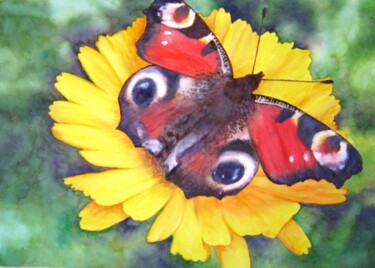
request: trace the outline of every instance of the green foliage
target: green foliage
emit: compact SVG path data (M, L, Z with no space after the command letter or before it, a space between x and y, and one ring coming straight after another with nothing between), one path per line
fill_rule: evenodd
M80 42L94 44L98 33L114 32L130 24L151 1L28 0L23 1L1 0L0 5L0 123L0 265L19 266L102 267L218 267L218 262L214 255L206 264L185 262L178 256L172 256L169 252L170 241L148 245L144 240L151 222L140 224L128 221L102 232L85 232L78 228L78 212L88 200L62 184L62 179L66 176L95 169L79 157L77 150L55 140L50 133L52 122L47 113L52 101L61 98L53 89L54 77L63 70L80 74L79 65L76 60L75 52ZM375 259L375 182L374 178L375 150L375 110L373 104L375 97L375 33L375 2L371 0L335 1L292 0L288 1L266 0L206 1L190 0L190 4L198 11L207 14L214 8L223 6L232 12L234 18L240 18L250 22L258 30L263 6L269 7L264 30L277 31L283 41L296 41L296 45L311 48L313 52L312 72L316 78L331 76L335 81L335 94L340 98L344 107L342 125L352 131L351 139L358 147L364 159L364 171L346 184L351 190L348 201L342 205L324 207L306 206L296 217L311 239L313 246L308 256L298 257L289 252L277 241L256 237L248 238L254 267L371 267Z

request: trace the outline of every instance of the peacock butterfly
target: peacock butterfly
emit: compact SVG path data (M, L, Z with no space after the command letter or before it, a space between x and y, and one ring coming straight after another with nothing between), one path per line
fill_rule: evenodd
M119 98L121 113L121 121L118 128L123 131L131 138L135 145L145 147L164 166L167 179L180 187L188 198L202 195L220 198L236 194L250 182L256 173L260 164L270 180L276 183L289 185L312 178L316 180L325 179L340 188L347 179L361 171L362 163L360 154L348 141L327 126L300 110L287 103L269 97L253 94L263 77L262 73L252 74L234 79L232 68L226 52L218 40L198 14L182 0L156 0L144 12L147 18L146 30L137 43L138 55L152 65L138 71L127 80L120 93Z

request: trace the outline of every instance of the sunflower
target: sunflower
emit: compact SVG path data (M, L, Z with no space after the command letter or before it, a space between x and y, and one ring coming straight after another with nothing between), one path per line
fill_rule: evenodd
M185 260L206 261L214 249L223 267L250 267L250 254L244 236L263 235L270 238L277 238L288 249L298 255L307 254L311 244L301 227L292 219L301 207L300 203L315 204L335 204L345 201L346 189L338 189L332 184L324 180L319 181L309 180L289 186L273 184L260 169L252 181L240 193L219 200L213 197L200 196L187 199L181 189L166 180L162 171L154 162L152 157L142 148L136 148L125 133L117 129L120 119L118 96L125 81L135 72L149 64L137 56L135 43L145 31L146 18L139 18L127 29L108 36L100 36L94 48L86 46L81 48L78 57L90 81L72 74L63 73L57 77L56 89L65 97L67 101L55 101L50 107L50 115L56 122L52 129L53 135L58 139L79 149L83 158L94 165L108 169L97 173L88 173L66 178L65 183L93 199L80 213L80 225L83 230L98 231L108 228L128 218L138 221L146 221L157 215L147 235L147 241L152 243L164 240L172 236L171 253L181 255ZM334 117L341 110L338 102L331 94L333 85L321 83L291 83L263 80L255 93L273 97L290 103L335 129ZM294 48L292 43L279 43L276 33L262 34L254 73L262 71L267 79L313 80L308 68L310 63L309 51ZM232 23L230 14L221 9L203 18L223 45L231 61L235 77L243 77L252 69L258 36L245 21L239 20Z

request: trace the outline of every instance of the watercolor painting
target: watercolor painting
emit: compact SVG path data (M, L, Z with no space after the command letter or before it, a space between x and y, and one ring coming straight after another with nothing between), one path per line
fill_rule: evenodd
M375 111L373 107L375 79L375 4L369 0L349 0L324 3L313 1L240 0L232 1L213 0L139 1L117 0L109 1L5 0L0 2L0 63L0 95L1 130L0 135L0 266L70 267L372 267L375 261L375 156Z

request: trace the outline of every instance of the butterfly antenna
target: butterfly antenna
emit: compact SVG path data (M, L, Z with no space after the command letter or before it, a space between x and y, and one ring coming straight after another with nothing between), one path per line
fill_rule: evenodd
M275 79L263 78L260 80L264 81L277 82L288 82L307 83L317 83L328 84L332 84L335 82L334 81L330 79L320 80L303 80L283 79ZM257 59L260 43L260 41L262 33L264 20L266 16L267 12L267 8L265 6L262 11L262 17L260 27L260 32L258 37L258 41L257 43L255 56L252 70L252 74L254 74Z
M302 80L284 79L273 79L263 78L262 81L279 82L290 82L307 83L316 83L329 84L333 84L334 82L334 81L330 79L322 80Z
M263 23L267 13L267 9L265 6L262 11L262 17L261 21L260 30L259 34L258 39L256 50L253 66L252 70L252 74L254 74L254 72L256 64L260 42L261 37L263 28Z

